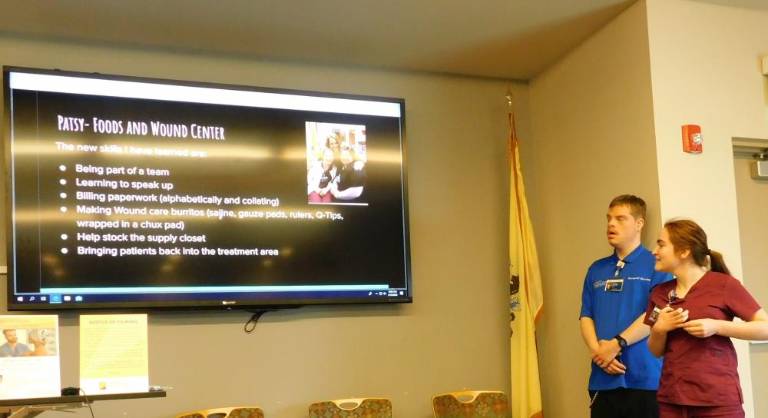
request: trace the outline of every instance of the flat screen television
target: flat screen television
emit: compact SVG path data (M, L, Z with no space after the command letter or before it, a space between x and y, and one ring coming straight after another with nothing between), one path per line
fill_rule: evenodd
M404 100L399 99L164 80L50 70L4 67L6 216L8 262L7 305L10 310L109 308L231 308L286 307L313 304L412 302L404 134Z

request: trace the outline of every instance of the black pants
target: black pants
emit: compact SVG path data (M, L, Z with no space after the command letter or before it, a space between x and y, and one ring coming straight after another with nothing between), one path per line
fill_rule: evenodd
M659 418L659 410L656 398L656 391L618 388L618 389L599 391L589 391L590 400L594 400L591 405L591 418Z

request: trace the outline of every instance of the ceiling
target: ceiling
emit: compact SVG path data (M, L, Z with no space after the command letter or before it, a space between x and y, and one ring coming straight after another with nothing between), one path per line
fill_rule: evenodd
M148 48L197 53L231 55L260 59L444 73L523 80L532 78L632 4L634 0L252 0L62 0L1 0L0 35L38 39L61 39L92 44ZM714 3L768 9L767 0L699 0Z

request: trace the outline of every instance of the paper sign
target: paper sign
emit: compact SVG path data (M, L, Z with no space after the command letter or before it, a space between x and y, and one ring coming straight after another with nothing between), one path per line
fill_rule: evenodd
M130 315L80 315L80 386L87 395L145 392L149 391L148 357L147 314L134 314Z
M61 396L58 324L58 317L54 315L8 315L0 317L0 399L17 399Z

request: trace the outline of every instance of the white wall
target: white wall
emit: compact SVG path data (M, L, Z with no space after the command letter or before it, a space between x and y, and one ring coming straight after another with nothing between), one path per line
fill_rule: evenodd
M711 248L722 251L733 275L742 277L741 254L732 145L732 137L768 138L765 78L760 71L761 56L768 54L768 12L713 5L685 0L648 0L648 24L653 92L655 130L657 146L662 215L665 219L678 216L692 217L707 231ZM684 154L681 150L681 124L701 124L704 141L704 153L699 155ZM748 348L745 343L737 343L746 413L751 417L752 399ZM765 374L768 370L755 370L752 372Z
M152 384L174 386L167 399L96 403L96 416L153 418L168 417L183 410L233 404L257 404L264 408L270 418L305 416L308 403L322 399L374 395L391 397L397 417L431 418L431 395L464 388L509 390L507 239L506 95L508 83L497 80L293 64L176 53L170 51L108 48L100 46L0 38L0 62L5 65L51 68L141 76L337 92L405 98L414 295L415 301L412 305L353 307L316 307L265 315L251 336L242 332L248 313L207 312L151 313L150 318L150 375ZM62 369L64 386L77 385L77 315L62 314ZM527 86L514 84L521 138L528 138ZM74 416L89 416L84 410Z
M591 262L612 253L605 236L605 216L610 200L617 195L627 193L640 195L648 202L649 216L647 228L651 233L646 242L652 242L659 225L658 184L650 86L645 8L642 2L634 5L552 67L531 82L530 93L531 121L534 143L533 158L522 162L534 172L536 187L530 188L531 210L538 241L545 296L545 307L538 333L545 417L589 417L587 383L591 361L587 350L580 337L578 320L584 275Z

